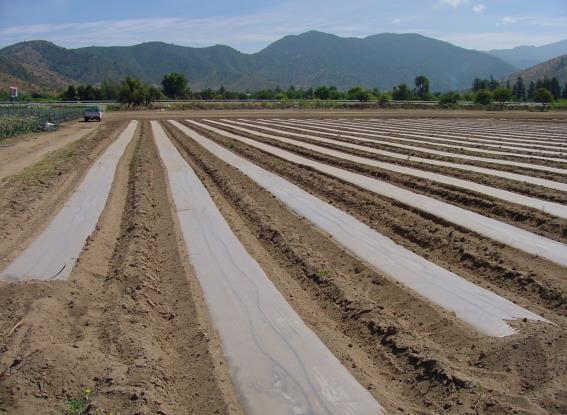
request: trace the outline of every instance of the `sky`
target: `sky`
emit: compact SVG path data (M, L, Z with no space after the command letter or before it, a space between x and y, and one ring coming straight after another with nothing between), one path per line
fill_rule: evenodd
M342 36L363 37L384 32L405 33L418 33L468 48L482 50L509 48L521 45L541 45L567 39L567 0L286 0L211 0L205 1L179 0L0 0L0 47L26 40L48 40L65 47L129 45L150 41L161 41L179 45L199 47L224 44L246 53L255 53L282 36L317 30Z

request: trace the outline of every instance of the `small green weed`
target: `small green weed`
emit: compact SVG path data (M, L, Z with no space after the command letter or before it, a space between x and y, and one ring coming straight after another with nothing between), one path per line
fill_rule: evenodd
M93 389L89 387L84 387L81 392L81 396L77 398L69 399L67 402L67 408L63 415L112 415L112 413L96 406L91 400L91 397L93 393Z
M330 277L331 274L330 271L324 270L318 270L316 274L317 277L322 280L327 278Z

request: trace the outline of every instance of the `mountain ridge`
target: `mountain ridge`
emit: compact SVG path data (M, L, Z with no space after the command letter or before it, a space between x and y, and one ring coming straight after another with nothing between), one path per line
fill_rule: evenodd
M523 45L510 49L491 50L486 52L501 59L521 69L526 69L562 55L567 54L567 39L540 46L533 46Z
M241 91L293 86L305 88L321 85L333 85L340 89L347 89L356 85L372 88L388 89L402 82L412 84L415 76L423 74L430 78L433 89L441 91L469 87L475 77L490 77L501 78L515 72L516 68L486 53L466 49L438 40L417 34L382 33L361 38L340 36L316 31L309 31L301 34L285 36L253 54L242 53L230 46L220 45L198 48L175 45L163 42L146 42L130 46L92 46L75 49L67 49L46 41L29 41L19 43L0 49L0 58L13 63L18 70L0 63L0 72L17 79L15 71L27 74L36 80L32 84L45 88L60 89L71 83L99 83L105 80L119 80L129 75L138 77L148 83L159 84L164 74L173 71L185 73L193 89L217 88L222 85L228 89Z
M522 70L513 74L512 74L505 79L513 83L519 76L526 82L535 81L546 78L550 79L556 76L562 88L567 84L567 54L563 55Z

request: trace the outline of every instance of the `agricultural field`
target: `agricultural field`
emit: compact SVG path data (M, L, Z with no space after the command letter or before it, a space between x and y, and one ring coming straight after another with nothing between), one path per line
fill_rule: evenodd
M567 123L565 119L481 118L471 112L465 116L376 116L371 112L225 112L195 113L147 112L109 114L103 122L69 130L64 144L28 139L9 141L0 171L0 297L4 310L0 315L0 410L12 414L442 414L566 414L567 406Z
M47 122L57 125L63 122L82 118L84 110L89 106L79 105L35 105L5 104L0 106L0 140L1 140L21 134L42 130Z

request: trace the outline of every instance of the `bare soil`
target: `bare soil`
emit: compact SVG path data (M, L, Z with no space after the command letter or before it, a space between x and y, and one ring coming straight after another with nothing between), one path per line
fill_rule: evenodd
M316 110L309 109L269 110L254 110L244 109L240 110L146 110L113 112L106 114L106 119L151 119L210 118L237 118L241 117L260 118L306 118L329 117L354 118L437 118L460 119L486 119L531 121L552 120L559 122L567 122L567 111L530 112L526 111L488 111L466 110L432 109L387 109Z
M438 166L426 163L399 158L378 155L359 150L303 138L299 138L285 133L293 131L278 125L282 136L334 149L340 151L364 157L452 176L531 196L560 203L567 203L567 193L541 186L529 184L498 177L450 167ZM520 167L499 165L477 161L459 160L459 164L476 166L547 179L559 182L567 182L567 176L560 174L528 170ZM454 162L454 159L422 153L410 150L396 148L394 152L414 157ZM346 142L353 141L338 137L333 134L326 134L310 131L309 134ZM388 151L394 150L387 146L366 142L357 142L356 144ZM234 130L234 133L256 138L252 135L247 135L241 131ZM263 131L259 128L252 127L249 129ZM554 167L566 167L560 164ZM274 139L273 144L278 142ZM227 126L223 128L230 130ZM213 125L218 128L218 125Z
M59 149L92 133L97 130L100 124L96 123L75 122L63 124L59 130L51 132L32 133L3 140L0 147L0 180L8 176L15 174L38 161L51 151Z
M537 165L547 166L559 168L565 168L565 163L553 161L533 159L519 159L513 156L499 155L490 155L489 158L494 159L529 163L534 164L534 170L508 165L496 164L479 160L471 160L459 159L459 164L472 165L516 173L553 180L561 182L567 182L567 175L542 171L537 171ZM383 150L390 151L410 156L438 160L454 162L455 161L452 157L448 156L424 153L416 150L393 147L384 144L368 142L356 142L358 144ZM311 135L324 137L340 141L352 142L352 139L341 137L336 132L320 130L316 128L314 130L310 128L306 133ZM472 156L488 157L484 154L462 151L458 149L450 149L424 145L417 146L434 150L458 154L466 154ZM298 132L298 131L278 125L283 131ZM411 145L411 143L405 142L399 142L400 144ZM357 133L351 134L349 132L348 136L357 136ZM387 140L394 143L396 140ZM290 135L290 138L297 138ZM359 136L363 138L370 138L368 137ZM512 153L512 150L507 151Z
M0 183L0 268L6 265L9 260L26 247L33 237L43 229L69 196L82 180L92 162L101 155L104 150L119 134L127 124L126 120L105 123L93 133L48 154L39 161L25 168L16 174L4 178Z
M396 202L210 132L199 131L234 152L283 177L350 214L400 244L459 275L549 319L554 325L514 321L519 334L504 338L484 337L452 315L360 261L234 168L217 159L169 123L161 121L173 142L201 179L234 232L299 315L364 387L392 414L567 414L567 284L565 269L539 258L534 258ZM93 389L91 413L98 407L116 414L239 414L243 413L232 386L218 336L213 328L197 279L187 259L163 169L147 120L172 118L244 116L252 111L200 111L167 113L150 111L110 114L95 132L67 145L0 182L0 269L43 229L100 153L117 137L130 118L142 119L135 137L120 162L107 206L68 281L0 282L0 301L5 309L0 315L0 414L61 414L85 386ZM470 209L560 241L565 241L567 223L546 214L466 191L293 148L300 154L386 181ZM393 116L420 117L467 117L448 111L366 111L318 111L323 116ZM567 196L518 184L517 191L565 203ZM509 181L461 172L462 177L511 190ZM315 116L313 111L255 111L262 117ZM431 168L442 173L456 175L456 169ZM260 140L284 148L293 149L274 140ZM536 119L553 113L535 114Z
M433 181L361 164L323 154L305 149L273 139L262 138L227 126L222 126L224 130L299 154L306 157L338 167L357 172L406 188L416 193L424 194L435 198L520 227L545 237L563 242L567 240L567 220L557 218L539 210L521 206L468 190ZM320 142L314 140L302 139L306 142L369 158L378 159L367 153L358 150ZM541 190L549 196L563 197L567 203L567 193L557 191L547 188ZM533 186L518 182L518 188L524 189L524 194L528 194ZM496 182L510 182L490 175L486 183L495 187L490 181L493 177ZM219 128L218 124L207 123L213 127ZM398 160L397 164L403 164L403 160ZM207 132L203 128L200 132Z
M121 162L107 207L69 280L64 282L2 283L0 295L6 310L0 322L1 337L0 372L0 408L11 414L41 414L64 413L68 399L79 395L83 387L94 389L93 404L115 414L169 414L192 413L239 414L240 410L229 380L217 337L209 322L196 279L182 257L180 243L168 198L166 182L147 124L143 124L139 131L140 137L131 144ZM19 321L23 322L9 335L11 329Z
M292 213L271 196L233 168L216 159L170 125L165 126L212 194L221 194L215 200L219 206L230 204L260 243L299 286L268 274L303 318L363 384L393 413L561 413L566 407L560 384L565 375L562 368L548 365L548 359L566 360L558 345L566 342L563 269L549 270L546 263L532 264L521 260L521 255L453 227L425 218L347 185L267 155L244 145L209 134L211 138L352 214L399 243L477 283L550 318L559 326L536 327L519 321L521 335L503 339L488 339L480 336L450 315L371 269L336 245L307 222ZM527 275L529 265L538 267L536 275L544 274L549 278L530 285L522 281ZM546 381L534 386L532 376ZM367 366L359 366L361 355ZM238 235L244 232L236 227Z

